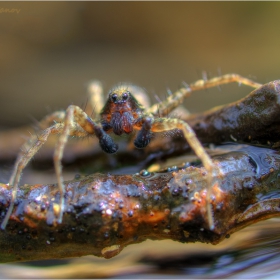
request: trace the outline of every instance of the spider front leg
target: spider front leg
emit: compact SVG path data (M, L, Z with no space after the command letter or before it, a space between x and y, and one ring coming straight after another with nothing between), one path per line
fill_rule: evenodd
M22 152L18 156L9 184L12 188L12 198L8 210L4 219L1 224L1 229L5 229L7 223L12 213L14 205L16 200L19 181L23 170L29 162L48 139L51 134L60 134L54 153L54 163L60 195L60 201L58 219L57 218L58 224L62 222L65 188L63 183L62 168L61 162L65 146L67 142L68 136L84 137L90 134L95 135L99 138L100 146L107 152L115 152L118 148L109 135L107 135L101 126L95 122L79 107L70 105L63 116L63 122L54 124L54 125L44 130L38 135L33 135L23 146ZM56 116L56 112L49 117L45 118L42 124L45 124Z
M150 107L146 112L153 114L158 114L162 116L166 116L179 105L183 102L184 98L188 97L194 91L205 89L230 83L235 82L239 84L243 84L254 88L258 88L263 85L253 81L237 74L227 74L222 76L216 77L208 80L206 79L199 80L189 85L184 86L172 94L164 101L159 104L156 104Z
M101 148L108 153L113 153L117 151L118 147L113 141L111 137L104 131L102 127L91 119L82 109L77 106L71 105L66 111L64 123L63 130L59 138L55 149L54 156L54 162L55 170L57 178L58 186L60 193L60 205L58 219L58 223L62 223L63 209L64 201L65 187L63 181L61 159L62 161L63 152L69 135L75 135L75 130L73 130L73 125L77 124L88 134L93 134L98 137Z
M161 132L168 131L174 129L178 129L182 131L186 140L199 159L201 160L203 165L207 172L207 199L206 197L207 203L207 213L208 221L210 229L214 229L214 225L211 208L210 201L210 196L211 188L213 184L213 179L214 165L211 159L197 138L192 128L185 122L179 119L171 118L161 118L153 119L148 117L147 119L152 121L146 121L150 126L149 132L147 129L149 125L145 125L145 129L141 129L135 141L140 141L142 136L148 135L148 133L155 132Z

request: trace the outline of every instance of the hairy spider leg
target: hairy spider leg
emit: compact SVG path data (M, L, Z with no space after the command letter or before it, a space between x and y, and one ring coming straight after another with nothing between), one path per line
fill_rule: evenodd
M38 128L42 130L48 128L54 124L54 123L63 122L63 121L65 117L65 111L55 111L57 112L52 112L52 113L44 117L38 124Z
M89 83L87 87L87 91L89 99L89 103L91 108L94 112L95 114L99 114L101 111L105 103L103 91L103 88L101 82L94 80L90 82Z
M79 124L81 128L89 134L95 135L99 140L100 145L103 150L108 153L113 153L117 151L118 147L113 141L111 137L104 131L100 124L98 124L91 119L80 107L71 105L67 108L65 117L63 130L58 140L54 153L54 162L55 170L57 178L58 185L61 196L60 197L60 208L58 220L58 224L62 222L63 210L64 201L65 187L63 181L61 160L62 160L63 153L73 122Z
M236 82L240 85L243 84L249 86L253 88L258 88L263 85L261 84L253 81L238 74L232 73L231 74L227 74L213 78L208 80L206 79L202 79L195 82L190 85L190 87L193 91L195 90L199 90L212 87L230 83L235 82Z
M191 84L181 88L172 94L168 96L166 100L158 104L152 106L145 112L155 115L159 114L161 116L167 116L170 112L181 104L186 97L190 96L191 92L194 91L200 90L217 86L230 83L235 82L249 86L253 88L258 88L263 85L253 81L237 74L227 74L222 76L213 78L208 80L202 79L195 82Z
M213 180L214 178L213 174L214 170L214 164L202 145L197 138L195 133L191 127L185 122L179 119L171 118L153 118L152 116L148 116L143 118L143 124L142 128L138 134L136 138L135 143L139 143L146 144L146 136L153 132L161 132L168 131L174 129L178 129L182 131L186 140L194 152L202 162L203 165L207 172L207 177L206 181L207 185L207 193L206 204L207 216L210 229L214 229L214 223L211 209L210 198L210 191L213 184Z
M54 153L54 165L58 183L58 187L61 195L60 200L59 216L57 220L60 224L62 220L65 188L63 182L61 161L64 149L69 135L80 137L84 137L90 134L94 134L99 138L100 146L106 150L106 152L115 152L118 148L109 135L108 136L101 126L95 122L78 106L71 105L67 108L63 123L57 123L46 129L39 135L33 135L23 147L24 147L23 151L18 156L13 173L10 180L9 185L13 187L12 193L12 197L9 208L1 225L1 229L5 229L7 223L12 212L16 198L19 181L23 170L31 159L48 139L49 135L54 134L60 134Z
M10 204L7 212L4 219L1 224L1 229L5 229L7 223L11 215L17 196L17 191L21 175L23 170L29 162L47 140L50 135L52 134L56 135L62 133L64 126L62 123L57 123L52 126L44 130L38 135L32 135L30 139L22 146L21 153L18 155L13 172L10 179L9 184L12 188L12 196ZM83 137L89 134L83 130L76 124L71 128L70 135L74 135L79 137Z
M1 227L4 230L12 212L17 195L17 191L20 178L22 171L30 160L47 140L48 136L51 134L56 134L62 131L62 127L59 123L53 126L44 130L39 136L33 135L23 146L20 153L17 158L14 169L9 182L9 185L13 187L12 192L12 196L10 204L8 210L4 219L2 222Z

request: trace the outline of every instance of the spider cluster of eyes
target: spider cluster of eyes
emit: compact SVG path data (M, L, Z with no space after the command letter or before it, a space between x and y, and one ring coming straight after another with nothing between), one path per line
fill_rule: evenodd
M122 95L119 95L115 93L111 93L109 97L113 103L121 102L120 103L126 102L131 94L129 91L125 91L120 94Z

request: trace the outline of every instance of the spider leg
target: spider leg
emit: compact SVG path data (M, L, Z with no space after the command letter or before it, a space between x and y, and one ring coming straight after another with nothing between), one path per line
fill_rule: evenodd
M211 188L213 184L214 165L211 159L197 138L192 128L185 122L179 119L171 118L159 118L153 120L151 127L151 132L159 132L168 131L174 129L180 129L183 133L186 140L199 159L201 160L203 165L207 172L207 179L206 177L207 185L207 199L206 206L208 221L210 229L214 229L214 224L213 219L210 202L210 198Z
M90 108L90 113L92 113L92 111L99 113L104 105L105 101L104 102L103 88L101 82L97 81L92 81L88 84L87 89L87 91L89 100ZM62 122L64 121L66 112L64 110L62 111L57 111L50 114L45 117L40 121L38 125L41 129L45 129L50 126L55 122Z
M98 80L94 80L88 83L87 90L89 98L89 102L91 109L93 112L98 114L102 109L105 103L103 89L101 82L97 81Z
M80 137L86 136L90 134L95 135L99 138L100 146L107 152L115 152L118 148L109 135L107 135L100 125L96 123L79 107L72 105L68 107L61 123L57 123L50 127L44 130L38 135L34 135L24 144L21 152L18 156L9 184L12 188L12 198L8 210L4 219L1 224L1 229L5 229L7 223L13 210L20 178L23 170L28 163L43 145L51 134L60 134L54 153L54 161L56 176L57 174L58 187L61 194L60 199L60 204L58 221L60 224L62 220L65 188L63 182L61 161L64 149L69 135ZM43 120L42 124L54 121L51 119L55 118L56 114L52 114Z
M56 111L44 117L38 124L39 128L42 130L43 130L53 125L54 123L63 122L63 121L65 117L65 111Z
M141 122L141 128L136 137L134 141L134 146L137 148L142 149L140 148L145 148L150 142L152 134L151 131L152 125L154 121L154 118L151 116L146 116L142 118L140 122Z
M66 112L64 111L56 111L44 117L41 121L37 121L37 124L35 129L34 127L35 132L33 136L34 137L29 137L29 139L21 146L21 150L22 150L26 151L30 149L34 143L36 136L39 138L39 135L43 132L41 131L51 127L56 124L58 128L61 124L59 126L59 123L63 123L65 116ZM81 129L81 127L76 124L74 124L75 135L72 136L81 137L85 136L85 131Z
M61 134L56 145L53 158L54 163L55 171L57 178L58 187L60 192L60 205L58 219L58 223L61 223L62 221L64 202L65 186L63 182L62 170L62 166L61 162L63 154L64 149L69 135L71 126L73 122L74 110L74 106L69 106L66 111L66 114L64 120L64 126Z
M112 153L117 151L118 147L113 141L111 137L107 134L105 132L102 127L93 121L81 108L77 106L72 105L67 108L64 123L63 129L57 143L54 153L54 162L55 170L57 178L58 186L60 193L60 207L58 219L58 223L62 222L64 199L65 187L63 181L61 160L62 160L63 153L68 137L70 134L73 123L77 123L87 134L95 134L99 138L99 142L102 149L108 153Z
M190 87L192 91L204 89L230 83L235 82L237 82L239 85L243 84L249 86L253 88L258 88L263 85L261 84L253 81L249 79L237 74L231 73L232 74L227 74L213 78L208 80L206 79L202 79L195 82L190 85Z
M250 80L237 74L227 74L222 76L216 77L208 80L204 79L199 80L191 84L181 88L172 94L164 101L158 104L151 106L146 112L155 115L160 114L160 116L168 116L169 112L176 108L180 104L183 102L184 98L190 96L191 92L221 85L230 83L235 82L249 86L254 88L258 88L263 85Z
M145 108L149 108L151 106L151 102L149 96L146 91L142 88L138 86L132 84L128 84L127 87L128 91L130 91L140 104L142 104Z
M18 156L15 165L9 184L11 186L13 186L12 193L12 198L8 210L4 219L1 225L1 229L5 229L6 225L11 214L13 209L16 198L18 186L20 178L22 171L26 166L30 160L37 152L47 140L50 134L56 134L61 132L62 128L62 124L58 124L46 129L39 135L33 135L27 142L23 147L22 151Z

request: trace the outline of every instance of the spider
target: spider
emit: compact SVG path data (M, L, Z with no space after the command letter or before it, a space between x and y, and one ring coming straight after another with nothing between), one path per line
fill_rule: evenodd
M204 79L198 81L190 85L186 85L168 96L166 100L154 105L147 109L134 97L127 86L119 86L110 90L107 100L100 112L98 118L93 119L89 116L79 107L71 104L65 111L54 112L43 119L40 123L45 129L38 135L32 135L21 150L17 158L13 172L10 179L9 184L12 188L12 196L8 210L4 219L0 227L4 230L9 219L12 213L17 194L17 190L22 172L28 163L47 140L50 135L55 134L60 134L54 152L53 160L60 194L60 202L57 211L57 224L62 222L65 188L63 181L61 159L62 161L63 152L69 136L84 137L91 135L98 138L101 149L107 153L114 153L118 151L118 146L111 137L109 133L117 135L130 134L134 131L138 131L135 138L134 143L135 147L139 149L145 148L149 143L154 132L164 132L175 129L180 129L189 145L201 161L207 172L207 216L210 229L214 229L214 224L211 212L210 201L210 190L213 182L214 165L211 159L197 138L192 128L185 122L177 118L159 117L160 116L167 116L168 113L180 105L185 97L189 96L192 91L199 90L232 82L236 82L250 86L254 88L258 88L262 85L236 74L227 74L210 80ZM102 88L99 83L95 82L91 84L91 96L93 100L102 99Z

